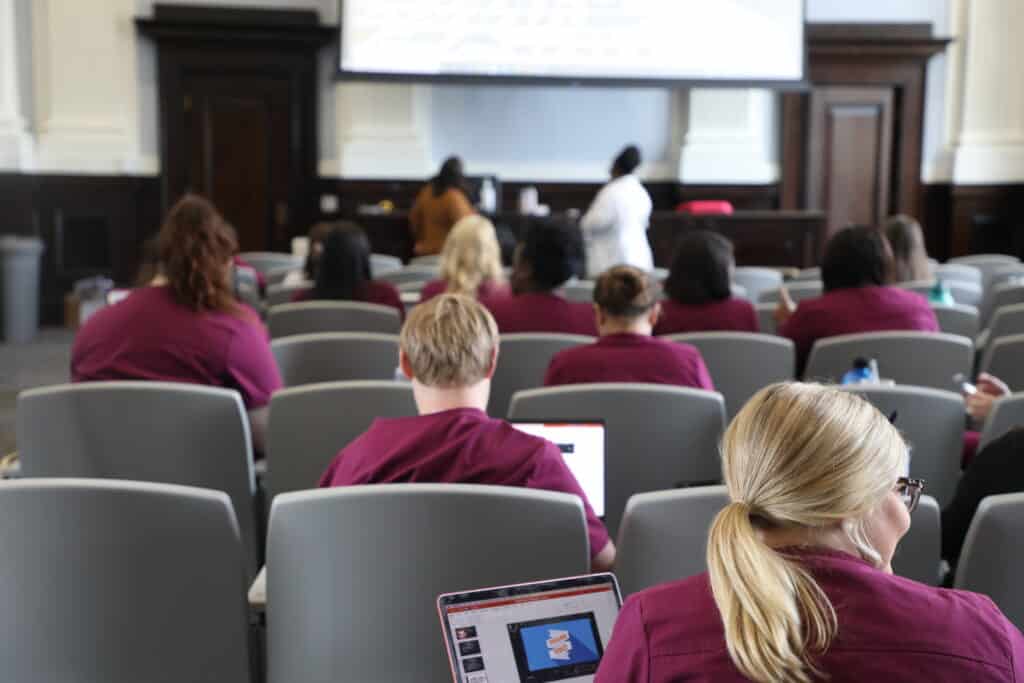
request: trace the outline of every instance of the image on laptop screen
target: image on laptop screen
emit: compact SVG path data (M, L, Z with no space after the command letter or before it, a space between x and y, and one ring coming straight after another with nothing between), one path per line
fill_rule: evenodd
M442 595L438 602L455 683L545 683L551 681L592 681L612 631L621 603L617 585L611 573Z
M602 421L590 420L572 422L512 421L513 426L522 431L548 440L558 446L568 467L582 488L597 516L605 515L605 426Z

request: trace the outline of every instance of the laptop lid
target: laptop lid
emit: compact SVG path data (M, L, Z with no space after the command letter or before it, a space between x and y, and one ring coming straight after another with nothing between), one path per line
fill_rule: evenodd
M438 608L455 683L544 683L550 681L592 682L622 603L615 575L604 573L592 575L446 594L438 597Z
M558 446L568 467L583 490L596 515L603 518L605 511L605 423L601 420L558 421L514 420L510 423L521 431L546 439Z

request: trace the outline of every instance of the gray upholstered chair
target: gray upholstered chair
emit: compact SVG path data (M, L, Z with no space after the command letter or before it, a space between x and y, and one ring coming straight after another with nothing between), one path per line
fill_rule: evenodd
M259 545L256 530L255 482L252 444L248 419L239 393L233 390L188 384L136 381L77 383L22 391L17 400L17 435L23 477L77 477L123 479L202 487L226 492L232 501L246 552L250 573L255 574Z
M231 502L224 492L163 484L87 479L38 479L0 483L0 622L4 636L0 641L0 654L5 680L23 683L49 683L72 680L111 683L206 681L249 683L250 677L242 547Z
M394 379L398 361L399 338L395 335L369 333L340 332L289 336L274 340L270 345L285 385L289 387L320 382L373 379L377 380Z
M400 315L396 307L353 301L311 301L277 305L270 308L267 321L268 329L272 339L297 335L332 332L353 332L391 334L398 334L401 327Z
M956 573L955 587L981 593L990 597L1011 622L1019 628L1024 628L1024 590L1021 579L1024 574L1024 556L1021 552L1020 540L1024 534L1024 493L1013 493L985 497L979 504L966 537Z
M544 376L553 356L562 350L594 342L596 338L578 335L547 333L519 333L501 335L497 367L491 382L491 390L487 413L494 417L504 418L508 413L510 400L517 391L542 387Z
M617 531L627 500L635 493L670 488L679 485L716 483L722 478L717 445L725 425L725 406L721 394L697 389L647 384L606 383L602 384L580 384L523 391L512 396L509 418L525 420L568 420L603 419L606 426L606 525L613 536Z
M275 499L270 516L267 571L268 683L293 683L297 681L373 681L384 683L451 680L438 623L436 599L442 593L581 574L589 570L588 536L582 502L577 496L530 489L454 484L378 484L282 494Z

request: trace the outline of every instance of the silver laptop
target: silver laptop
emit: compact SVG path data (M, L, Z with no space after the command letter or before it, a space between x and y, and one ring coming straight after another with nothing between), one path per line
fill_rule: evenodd
M562 421L520 421L514 420L510 423L519 430L545 439L558 446L567 465L582 488L596 515L603 517L605 513L605 426L602 420Z
M453 676L455 683L544 683L550 681L592 681L611 635L621 604L621 598L615 577L608 573L445 594L438 597L438 608Z

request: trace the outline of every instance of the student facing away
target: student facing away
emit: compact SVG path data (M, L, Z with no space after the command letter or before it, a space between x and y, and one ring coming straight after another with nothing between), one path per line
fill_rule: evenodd
M401 331L399 360L402 371L411 381L419 416L374 420L369 429L338 454L320 479L320 487L389 483L468 483L524 487L575 494L583 500L586 514L592 567L596 572L612 567L616 550L602 522L598 519L556 445L537 437L522 433L504 421L488 417L485 412L498 355L498 332L493 318L481 304L464 295L442 294L414 308Z
M632 266L616 266L602 274L594 285L595 312L600 338L595 343L563 350L554 356L545 375L544 386L599 382L632 382L662 384L713 390L713 384L699 351L693 346L651 336L660 314L657 291L646 273Z

